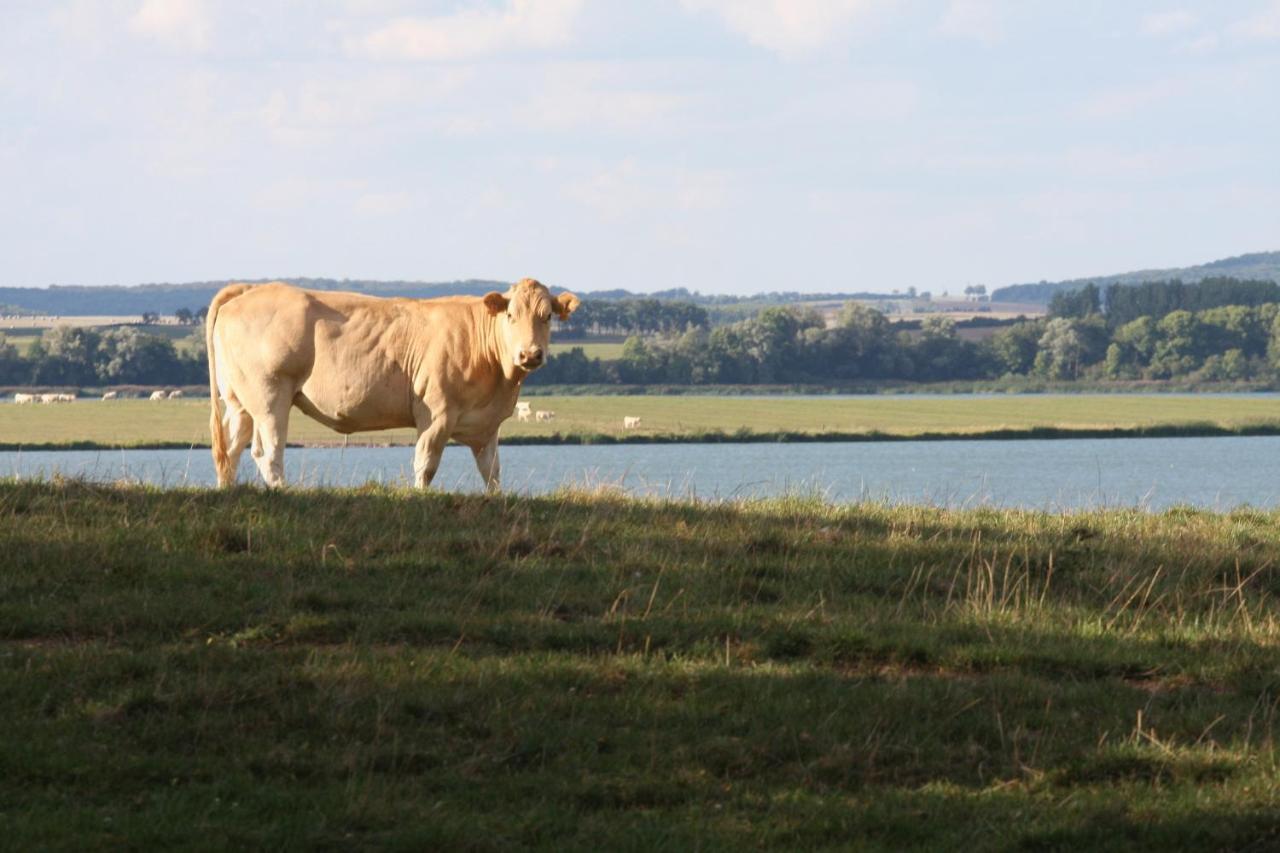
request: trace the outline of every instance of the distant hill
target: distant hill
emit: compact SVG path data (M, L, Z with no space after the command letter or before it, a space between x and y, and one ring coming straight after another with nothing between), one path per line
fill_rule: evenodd
M134 315L152 311L165 316L183 308L194 310L207 305L218 290L230 282L221 280L178 284L107 285L103 286L53 285L43 288L0 287L0 303L12 309L4 313L38 313L75 316ZM354 291L373 295L427 298L451 295L480 295L493 290L505 290L510 283L477 279L443 282L391 281L300 278L236 279L253 282L280 280L312 289ZM644 298L665 301L691 301L705 306L744 303L781 304L819 299L838 300L886 298L883 294L852 293L812 294L772 292L747 296L705 295L679 287L654 293L640 294L621 289L577 293L580 297L601 300Z
M1042 281L1038 283L1018 284L998 288L992 292L992 301L1048 303L1056 293L1078 289L1092 282L1102 288L1112 284L1132 285L1150 281L1180 280L1188 283L1215 277L1228 277L1246 280L1267 280L1280 282L1280 251L1247 254L1184 268L1152 269L1102 276L1055 282ZM6 298L0 293L0 299Z

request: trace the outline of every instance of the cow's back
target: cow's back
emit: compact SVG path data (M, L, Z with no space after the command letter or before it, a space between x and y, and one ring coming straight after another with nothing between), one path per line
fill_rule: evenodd
M220 358L236 375L232 383L238 397L247 394L263 399L283 393L308 415L342 433L413 425L412 398L413 383L407 358L405 301L342 292L312 291L281 284L257 286L225 304L217 317L215 331Z

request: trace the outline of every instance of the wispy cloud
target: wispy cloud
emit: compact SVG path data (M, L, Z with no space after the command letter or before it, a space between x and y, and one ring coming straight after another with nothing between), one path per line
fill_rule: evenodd
M1160 38L1180 34L1192 29L1199 21L1196 15L1184 9L1179 9L1153 13L1143 16L1140 22L1140 30L1143 35Z
M582 0L511 0L503 9L466 8L447 16L398 18L363 35L347 39L346 46L349 53L367 58L386 60L444 61L469 59L508 51L541 50L563 46L571 41L574 25L583 4Z
M881 3L876 0L681 0L683 6L690 12L711 13L721 18L727 26L753 44L781 54L797 54L825 46L845 34L853 24L865 20Z
M1260 12L1233 25L1230 29L1232 34L1251 40L1280 40L1280 0L1272 0L1272 2Z
M939 33L946 36L975 40L987 44L993 44L1002 40L1005 34L1005 27L1003 15L992 0L951 0L937 28Z
M209 46L212 30L212 21L209 11L201 0L144 0L130 18L128 24L130 32L176 50L202 51Z

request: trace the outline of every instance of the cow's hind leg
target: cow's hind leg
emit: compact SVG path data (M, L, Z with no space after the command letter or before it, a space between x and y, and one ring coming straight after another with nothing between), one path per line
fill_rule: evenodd
M265 411L253 418L253 456L263 479L269 487L279 487L284 485L284 463L283 458L287 435L289 415L292 403L290 397L278 393L267 400Z
M218 467L217 476L219 486L229 486L235 482L242 453L252 440L254 431L254 422L249 413L234 400L224 400L223 428L229 440L226 452L226 464Z

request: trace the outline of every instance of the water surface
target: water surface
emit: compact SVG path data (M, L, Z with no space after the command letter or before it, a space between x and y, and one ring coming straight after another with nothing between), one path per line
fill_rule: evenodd
M606 445L596 446L512 446L501 449L504 489L523 494L543 494L565 486L613 486L630 494L717 499L813 492L835 502L870 500L958 507L986 505L1057 510L1103 506L1138 506L1157 510L1182 503L1221 511L1245 504L1261 507L1280 507L1280 436L1250 437L953 441L858 443ZM59 476L168 485L212 485L215 476L208 449L187 450L45 451L0 452L0 476L49 478ZM312 486L356 486L371 482L408 485L412 478L412 448L290 448L286 453L286 477L291 483ZM450 490L479 491L483 486L468 449L448 447L434 485ZM246 482L259 481L251 458L246 452L239 475Z

